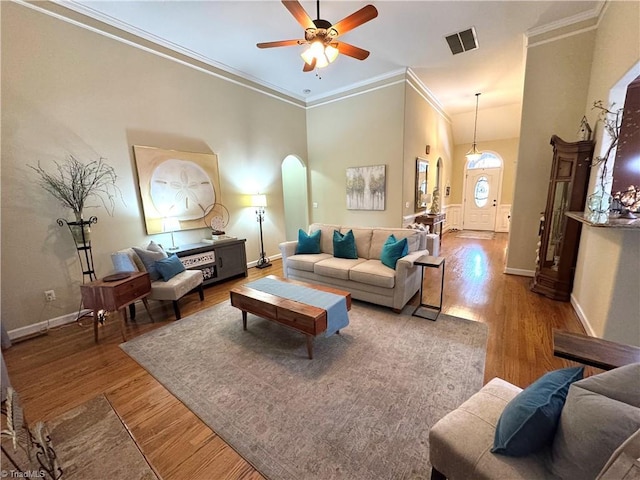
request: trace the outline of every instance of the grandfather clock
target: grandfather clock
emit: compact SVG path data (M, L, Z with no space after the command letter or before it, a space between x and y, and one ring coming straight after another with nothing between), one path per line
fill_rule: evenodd
M569 143L554 135L550 142L553 147L553 160L545 209L540 224L540 238L535 275L531 285L531 290L556 300L569 301L572 289L582 224L576 220L567 217L564 212L584 210L588 187L591 161L595 144L592 140L587 140Z

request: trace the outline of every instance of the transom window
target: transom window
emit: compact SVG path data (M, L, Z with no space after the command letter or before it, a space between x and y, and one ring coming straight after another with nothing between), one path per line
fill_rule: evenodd
M500 157L493 153L489 152L483 152L481 156L477 160L469 161L467 168L470 169L493 168L500 168L502 165L502 161Z

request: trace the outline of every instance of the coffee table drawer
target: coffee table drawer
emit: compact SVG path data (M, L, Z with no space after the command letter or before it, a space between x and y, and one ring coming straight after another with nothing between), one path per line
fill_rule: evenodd
M326 330L327 323L326 320L326 312L316 319L297 312L278 307L277 316L277 320L278 322L291 327L302 332L314 335L314 336Z
M260 299L252 298L236 294L232 290L231 295L231 304L235 307L265 318L273 319L277 319L277 307L272 304L266 303Z

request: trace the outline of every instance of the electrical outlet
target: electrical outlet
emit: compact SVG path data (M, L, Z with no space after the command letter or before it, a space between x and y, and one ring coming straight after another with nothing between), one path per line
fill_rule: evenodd
M48 290L44 292L45 298L47 302L51 302L56 300L55 290Z

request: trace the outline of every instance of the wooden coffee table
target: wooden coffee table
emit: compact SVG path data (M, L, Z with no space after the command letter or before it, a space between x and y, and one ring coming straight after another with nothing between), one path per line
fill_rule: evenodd
M297 301L291 300L250 288L246 286L239 286L231 289L230 294L231 305L238 308L242 311L243 329L247 331L247 311L258 316L275 322L304 334L307 339L307 350L309 358L313 359L313 342L315 337L326 331L327 327L327 311L323 309ZM299 285L331 293L345 297L347 310L351 310L351 293L333 288L300 282L269 275L267 278Z

